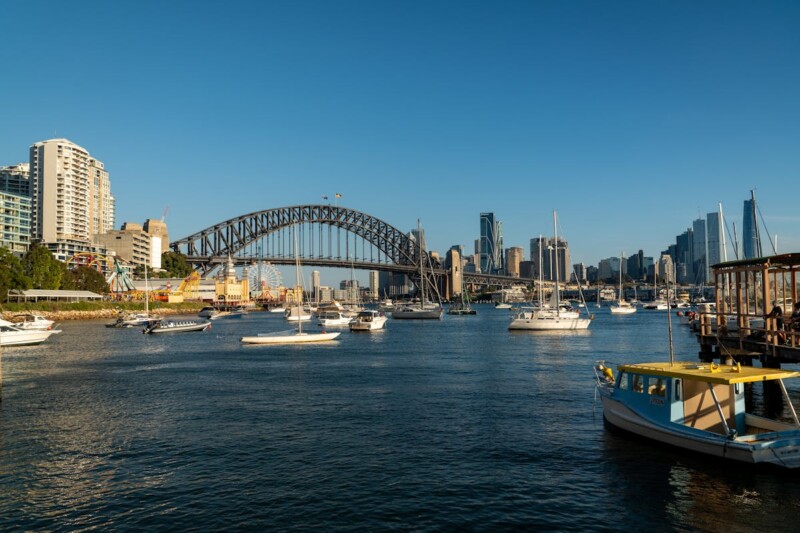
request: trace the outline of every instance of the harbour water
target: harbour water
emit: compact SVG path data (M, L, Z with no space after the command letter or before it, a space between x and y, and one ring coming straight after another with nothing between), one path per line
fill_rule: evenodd
M0 530L236 530L256 528L315 530L488 530L520 528L562 530L793 530L800 502L800 475L731 464L657 446L605 429L595 396L592 366L599 358L615 363L667 359L667 325L665 313L640 311L631 316L613 316L601 308L588 332L564 333L508 332L508 312L479 304L477 316L447 316L441 321L389 321L387 330L369 334L343 333L340 341L318 346L241 346L239 337L287 327L276 314L252 313L240 319L218 320L208 332L153 336L137 330L112 330L97 321L63 323L61 335L38 347L7 349L3 355L3 396L0 413ZM698 346L688 329L673 322L677 358L696 360Z

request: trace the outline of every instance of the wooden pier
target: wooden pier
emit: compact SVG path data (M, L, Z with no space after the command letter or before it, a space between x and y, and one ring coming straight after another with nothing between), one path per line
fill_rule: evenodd
M750 366L756 358L762 366L778 368L783 364L800 364L800 317L796 323L791 319L792 312L798 309L798 277L800 273L800 253L786 254L717 264L712 267L716 289L716 303L700 305L698 340L700 347L700 360L707 361L718 359L724 363L738 362ZM776 305L782 309L782 316L771 316L770 313Z

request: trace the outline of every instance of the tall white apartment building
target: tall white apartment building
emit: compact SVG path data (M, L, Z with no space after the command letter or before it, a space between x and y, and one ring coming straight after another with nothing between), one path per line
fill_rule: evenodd
M30 172L32 211L31 238L39 240L49 247L59 260L65 260L75 253L83 251L92 251L92 235L101 234L113 229L115 218L115 201L111 193L109 177L103 163L94 158L83 148L66 139L52 139L33 144L30 149Z

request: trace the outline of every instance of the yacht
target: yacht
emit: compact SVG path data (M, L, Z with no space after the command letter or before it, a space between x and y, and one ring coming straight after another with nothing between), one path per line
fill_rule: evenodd
M0 346L13 346L32 345L39 344L45 341L52 335L62 331L50 329L49 330L23 329L8 321L0 319Z
M387 319L386 315L382 311L376 310L364 310L358 314L354 320L349 325L351 331L371 331L384 329L386 325Z

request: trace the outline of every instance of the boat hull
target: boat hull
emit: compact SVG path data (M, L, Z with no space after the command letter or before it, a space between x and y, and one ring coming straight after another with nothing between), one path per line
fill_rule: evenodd
M60 333L60 330L20 330L16 331L6 331L0 332L0 346L4 347L11 346L20 346L41 344L45 341L53 334Z
M587 318L578 318L558 316L539 316L535 315L531 317L521 318L515 318L509 325L508 330L515 330L550 331L575 330L584 330L589 328L591 320Z
M604 418L607 423L614 427L645 438L690 451L735 461L753 464L771 464L787 468L800 468L800 431L791 431L789 435L768 439L746 442L707 432L693 432L682 428L677 424L659 424L642 416L614 398L610 390L605 390L601 387L601 397Z
M205 331L211 327L211 322L201 322L199 323L170 323L155 325L145 330L148 334L177 333L184 332Z
M398 309L392 312L392 317L395 319L441 319L443 312L443 308L426 309L428 308L401 308L403 309Z
M632 314L636 312L636 308L632 306L611 306L610 309L611 314L625 315Z
M243 337L239 341L246 344L296 344L331 341L337 338L342 332L318 333L300 333L295 332L287 334L267 334L255 336Z
M350 331L375 331L384 329L387 321L386 317L379 317L381 318L376 318L369 322L363 321L355 321L350 324Z

